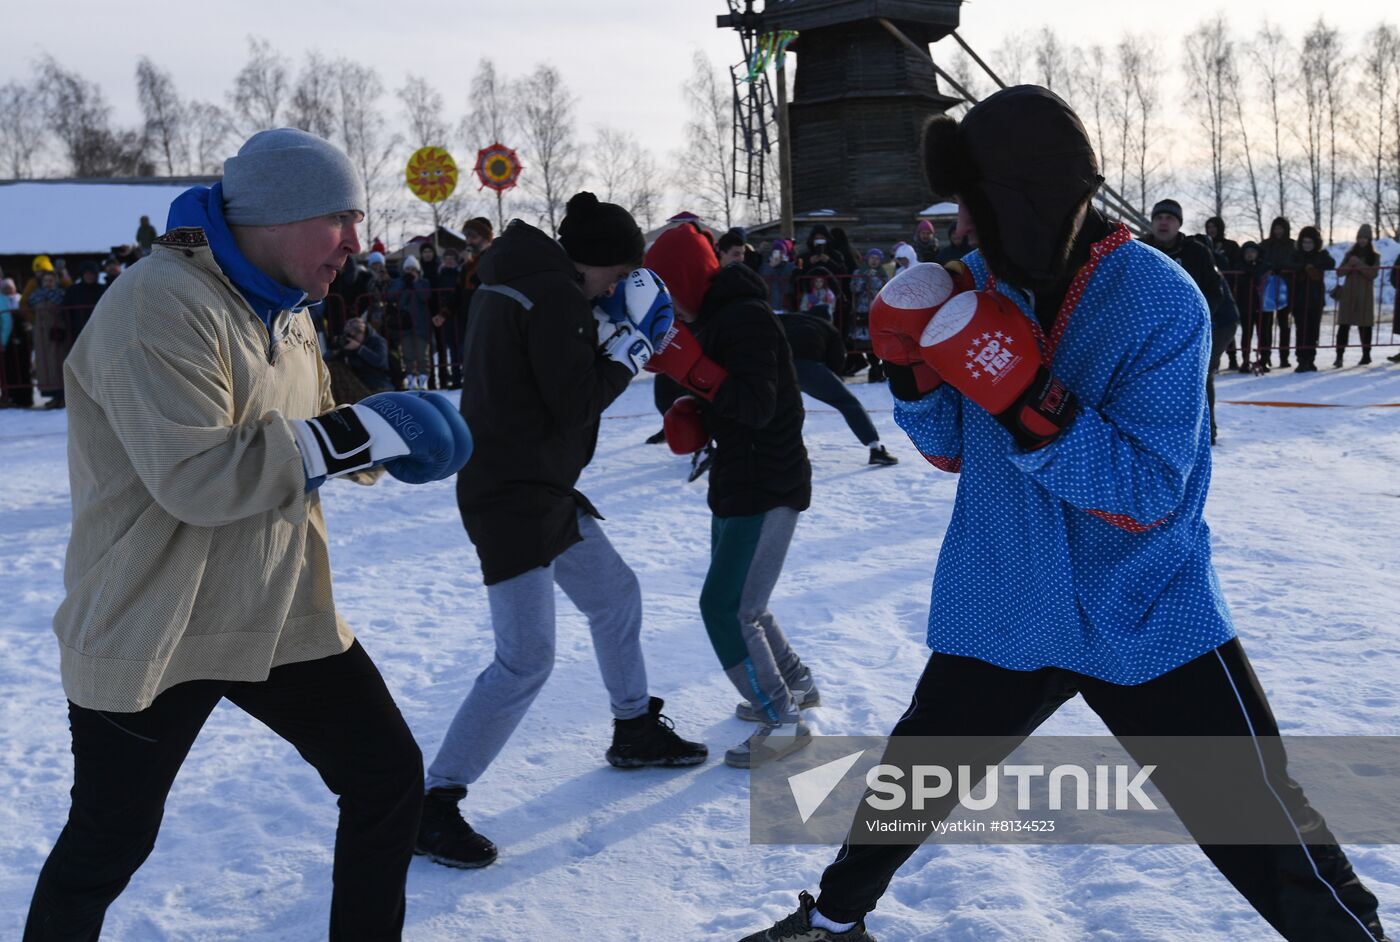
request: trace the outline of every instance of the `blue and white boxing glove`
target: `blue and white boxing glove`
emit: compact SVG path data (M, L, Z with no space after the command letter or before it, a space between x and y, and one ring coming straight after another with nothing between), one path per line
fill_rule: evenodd
M450 477L463 467L472 453L472 438L464 419L446 398L433 392L383 392L308 420L293 420L291 426L302 456L309 491L329 479L380 465L396 478L407 483L424 483Z
M660 349L665 343L674 322L674 310L670 296L661 278L649 269L641 268L633 271L619 280L611 294L594 300L593 313L598 325L600 346L604 346L612 339L621 323L628 322L646 336L654 349Z
M610 340L603 345L602 352L609 358L625 366L634 377L646 364L653 354L652 344L644 334L629 322L620 324Z
M620 281L611 295L602 296L594 300L592 310L597 326L599 350L604 349L614 337L621 325L632 323L627 313L623 287Z
M648 340L655 350L664 346L674 322L675 314L671 298L662 279L650 269L640 268L628 273L614 292L614 297L621 294L627 317Z

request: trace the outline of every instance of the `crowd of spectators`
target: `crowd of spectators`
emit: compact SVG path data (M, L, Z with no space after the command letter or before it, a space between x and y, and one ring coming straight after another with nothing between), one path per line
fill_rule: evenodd
M1215 363L1225 356L1230 370L1256 374L1291 366L1298 372L1315 371L1325 306L1335 303L1334 366L1342 367L1354 327L1363 365L1371 363L1382 279L1400 290L1400 268L1381 266L1370 226L1362 225L1340 264L1335 264L1315 226L1303 226L1295 241L1288 219L1276 218L1262 243L1231 241L1223 218L1209 218L1198 235L1181 233L1181 207L1170 199L1157 203L1145 240L1175 259L1193 276L1211 306ZM495 237L491 220L478 216L464 223L465 246L449 247L418 239L392 259L377 239L363 259L349 258L324 303L311 309L339 401L349 401L385 389L455 389L461 385L461 352L479 259ZM955 238L952 224L941 242L932 221L920 220L908 241L856 250L844 228L814 224L801 245L779 238L751 244L745 231L735 227L713 240L720 264L749 264L769 286L769 303L777 315L805 314L830 320L848 349L840 374L884 381L882 365L870 350L868 316L873 299L893 275L914 263L953 261L975 248L973 241ZM62 259L38 254L24 278L0 277L0 407L63 407L63 362L99 299L125 268L117 256L82 263L75 279ZM132 256L148 255L157 235L148 218L142 216ZM1390 329L1400 334L1400 302ZM1327 272L1335 270L1335 286L1328 290Z

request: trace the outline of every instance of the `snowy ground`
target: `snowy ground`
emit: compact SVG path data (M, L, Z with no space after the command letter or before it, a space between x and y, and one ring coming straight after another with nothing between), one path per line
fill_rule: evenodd
M688 771L615 772L601 761L609 736L608 709L583 622L561 600L557 670L517 735L467 800L471 822L503 848L496 866L460 873L416 859L409 874L408 940L732 940L792 910L797 889L814 888L829 850L748 845L746 776L716 761ZM1400 409L1270 409L1223 403L1234 398L1363 404L1400 401L1400 368L1379 363L1316 374L1218 377L1220 439L1209 508L1218 566L1237 624L1286 732L1400 735L1400 577L1395 526L1400 517ZM894 427L884 387L855 385L901 465L874 471L836 414L811 402L806 438L813 455L815 506L803 517L772 606L821 681L824 707L812 712L821 733L882 734L901 713L927 653L922 641L931 572L954 494L955 478L930 469ZM220 707L202 734L174 787L157 850L108 914L106 938L117 940L310 940L323 937L336 806L316 776L284 743L235 709ZM870 923L882 942L1262 940L1275 937L1192 847L961 847L923 849L901 873ZM63 413L0 412L0 536L8 552L0 624L0 938L17 938L36 874L65 817L71 761L50 616L58 602L69 517ZM472 550L459 524L450 482L414 488L388 480L371 490L340 483L324 490L339 604L383 672L429 757L468 684L491 656L486 602ZM638 382L611 408L582 487L609 517L605 530L641 576L647 610L645 638L652 684L683 732L708 742L715 757L751 730L731 716L735 694L716 666L695 607L707 557L708 520L703 484L685 485L683 461L641 440L658 427L647 382ZM1355 848L1356 868L1381 898L1391 931L1400 925L1400 847ZM1101 733L1097 719L1076 700L1043 729L1056 734Z

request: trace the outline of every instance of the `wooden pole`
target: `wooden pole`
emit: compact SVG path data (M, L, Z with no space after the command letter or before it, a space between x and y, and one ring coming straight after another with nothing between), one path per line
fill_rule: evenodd
M792 191L791 148L788 112L786 71L785 64L787 53L785 48L778 53L776 65L777 99L776 116L778 131L779 186L780 194L780 231L782 239L793 240L795 236L793 214Z

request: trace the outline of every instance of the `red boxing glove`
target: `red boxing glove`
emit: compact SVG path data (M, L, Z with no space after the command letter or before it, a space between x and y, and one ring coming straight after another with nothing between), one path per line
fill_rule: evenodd
M965 291L977 291L976 281L972 274L961 261L953 260L943 264L953 281L955 294Z
M665 413L663 426L666 442L673 453L679 455L689 455L699 451L711 440L705 425L699 400L692 396L682 396L675 400Z
M1048 444L1061 434L1077 411L1077 398L1044 366L1030 323L1012 301L993 291L963 292L944 304L935 314L920 337L924 360L950 384L997 419L1026 451Z
M869 313L869 329L872 351L881 359L889 363L908 366L925 362L918 340L937 309L957 293L953 277L942 265L931 263L916 263L899 272L881 290L871 305Z
M700 344L684 323L677 320L668 336L656 350L644 368L649 371L662 373L708 401L712 401L718 389L727 378L727 371L703 354Z

